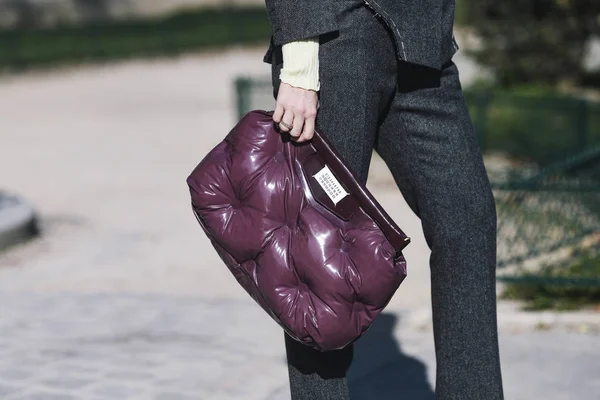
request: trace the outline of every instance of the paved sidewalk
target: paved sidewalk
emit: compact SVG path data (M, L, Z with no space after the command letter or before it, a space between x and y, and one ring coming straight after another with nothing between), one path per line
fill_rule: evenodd
M282 334L278 327L251 301L214 298L172 296L156 294L135 295L61 293L57 294L0 294L0 398L7 400L100 400L108 399L161 400L289 400ZM545 399L595 399L600 390L597 336L552 331L502 335L501 341L507 399L518 400ZM350 373L354 400L393 400L401 393L405 399L432 399L435 365L431 331L402 326L408 310L396 310L384 313L357 345L356 358Z
M0 254L0 398L9 400L128 399L234 399L279 400L289 398L281 330L247 297L218 258L191 213L185 178L204 154L218 142L236 120L232 79L240 74L267 76L269 66L261 61L264 47L164 60L143 61L0 78L0 183L29 199L41 215L42 238ZM411 391L413 399L430 399L435 370L429 317L428 252L419 223L395 188L386 184L386 170L375 164L369 184L377 198L414 240L406 250L409 275L377 326L361 342L352 375L354 399L391 399L399 391ZM591 399L599 390L600 348L597 334L582 335L559 325L549 332L532 332L536 320L508 309L506 316L514 319L503 331L502 342L507 399ZM463 83L471 79L473 70L459 54L457 58ZM370 391L376 386L379 391L376 397Z

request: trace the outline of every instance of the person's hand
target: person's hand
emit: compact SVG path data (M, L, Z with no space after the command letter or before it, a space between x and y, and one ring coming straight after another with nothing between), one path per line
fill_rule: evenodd
M275 109L272 117L274 122L278 124L279 128L282 132L289 132L291 138L297 142L304 142L309 140L313 137L316 117L319 106L317 92L313 90L309 90L293 86L282 81L279 87ZM291 130L284 125L292 126Z

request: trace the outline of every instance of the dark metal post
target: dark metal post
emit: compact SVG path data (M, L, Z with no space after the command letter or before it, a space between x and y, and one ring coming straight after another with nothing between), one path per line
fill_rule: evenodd
M246 112L249 111L250 103L250 99L252 83L252 79L245 77L238 77L235 81L235 90L236 94L237 106L238 119L241 119Z
M493 96L491 92L476 93L475 98L474 96L476 113L474 124L480 147L482 152L486 150L487 142L486 131L488 110Z
M588 127L589 111L589 104L588 100L584 99L579 99L577 109L577 120L578 118L577 126L578 130L577 135L577 150L582 151L586 150L587 140Z

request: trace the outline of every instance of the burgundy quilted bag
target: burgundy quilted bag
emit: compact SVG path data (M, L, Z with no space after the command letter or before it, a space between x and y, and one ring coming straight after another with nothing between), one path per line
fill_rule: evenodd
M272 119L273 111L254 110L247 113L218 145L204 158L187 179L191 194L193 211L217 252L239 283L252 297L291 337L304 344L323 351L343 348L362 336L389 301L406 276L406 261L401 251L411 241L394 222L342 161L334 149L317 130L310 143L296 144L280 134Z

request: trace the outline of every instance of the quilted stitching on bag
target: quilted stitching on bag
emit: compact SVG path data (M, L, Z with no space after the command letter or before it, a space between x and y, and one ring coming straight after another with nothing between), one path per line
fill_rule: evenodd
M363 334L373 320L385 306L406 275L406 262L402 256L394 260L395 251L372 219L361 209L347 222L325 211L305 192L299 170L288 148L294 144L284 142L275 130L270 115L249 112L232 130L225 139L210 152L188 178L193 208L200 223L220 256L242 287L295 339L321 350L342 348Z

